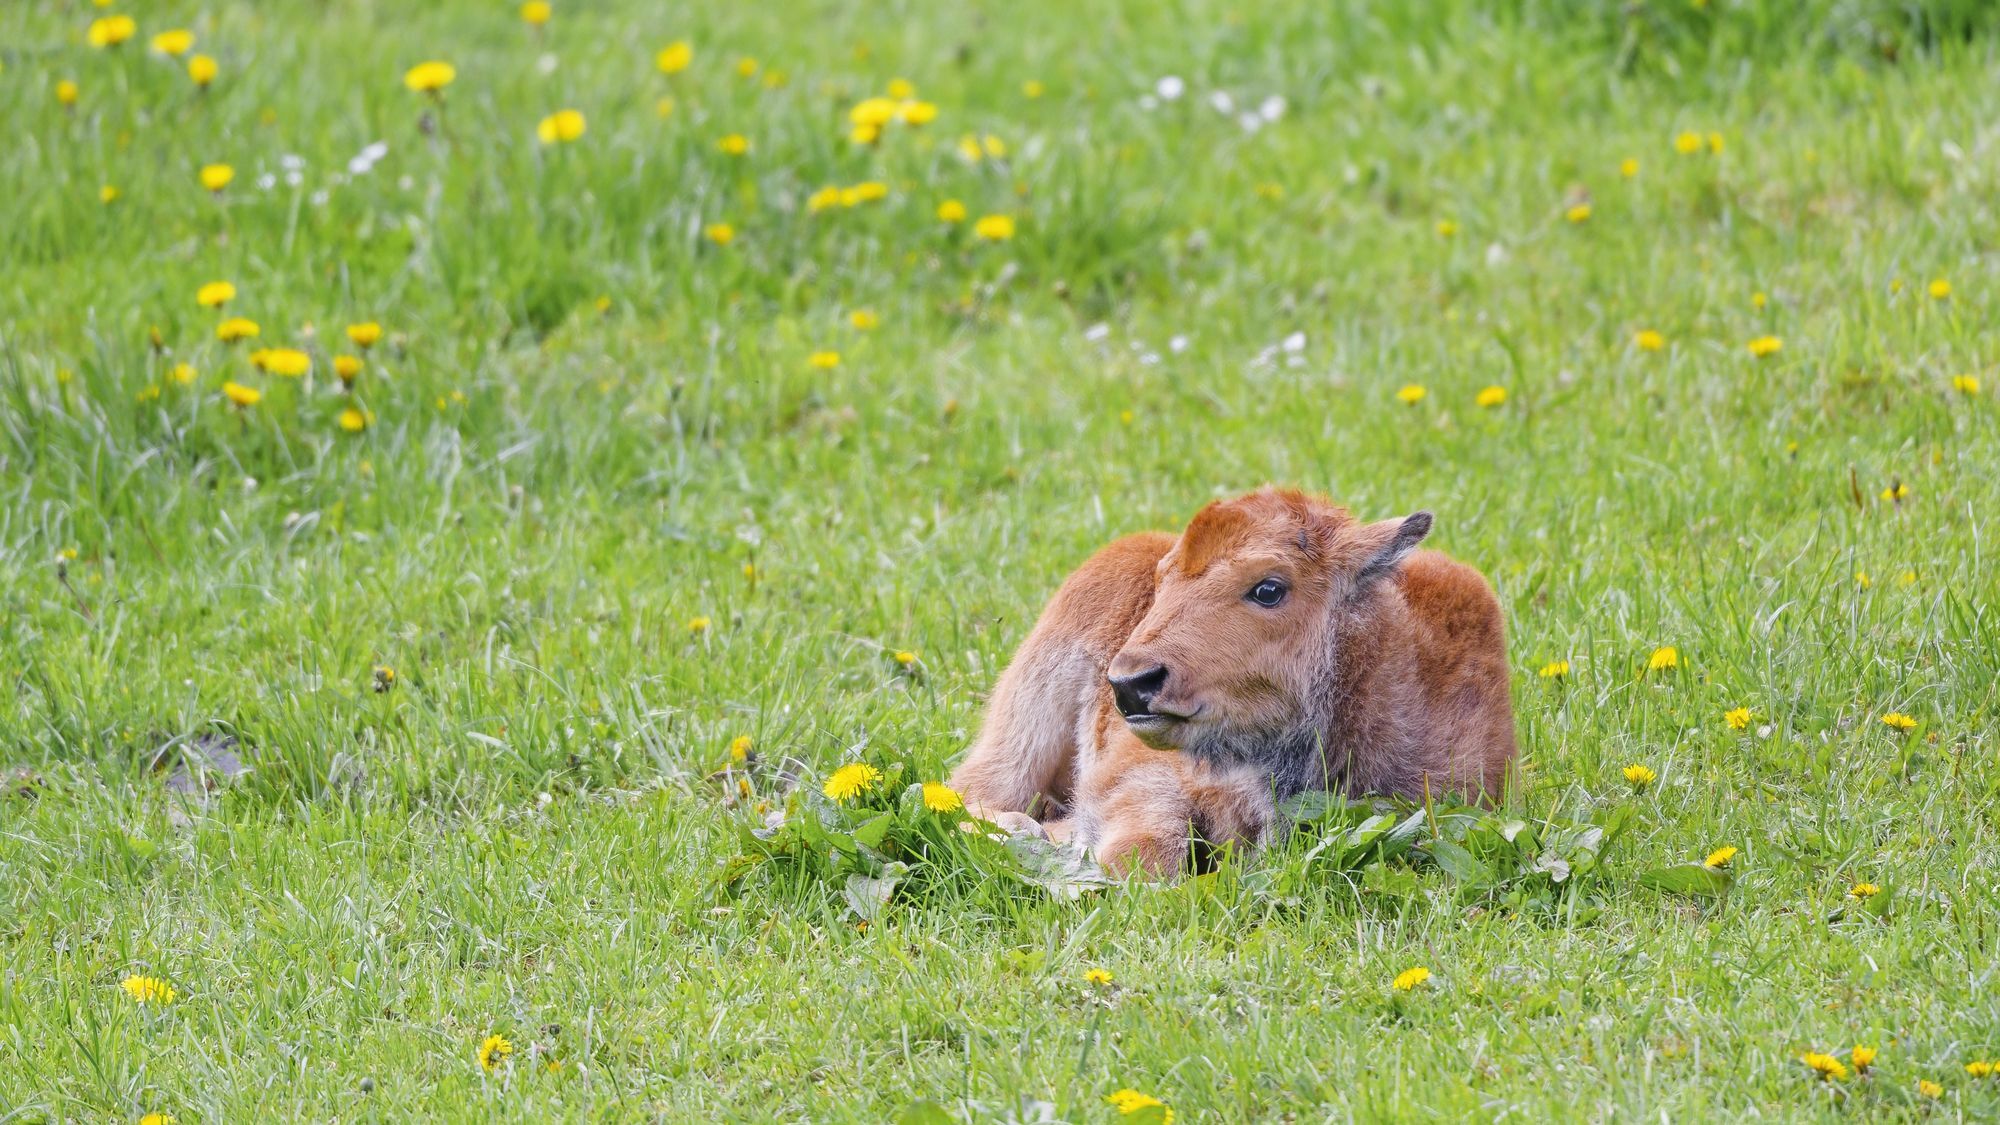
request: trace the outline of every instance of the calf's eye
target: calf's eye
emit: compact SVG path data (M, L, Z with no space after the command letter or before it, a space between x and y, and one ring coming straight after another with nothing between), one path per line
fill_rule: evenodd
M1287 592L1286 586L1279 580L1266 578L1251 588L1247 595L1250 600L1267 608L1274 607L1282 602Z

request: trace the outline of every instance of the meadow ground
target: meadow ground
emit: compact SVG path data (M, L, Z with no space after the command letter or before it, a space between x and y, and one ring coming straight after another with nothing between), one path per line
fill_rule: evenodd
M1105 1098L1130 1087L1192 1119L1990 1117L2000 1113L1996 887L1995 361L1996 23L1982 5L1664 3L723 5L557 0L545 25L495 2L49 0L15 7L0 35L0 673L0 1120L509 1119L1158 1120L1163 1109ZM1325 491L1370 519L1431 508L1436 545L1487 570L1507 606L1529 820L1635 817L1589 880L1526 904L1417 863L1268 887L1269 856L1165 887L1128 886L1061 903L997 874L934 879L860 925L841 886L773 863L725 881L755 807L852 759L936 780L968 741L985 691L1059 579L1097 545L1269 480ZM1737 847L1726 897L1667 894L1638 874ZM740 737L761 764L741 805L725 768ZM427 59L456 68L435 93L405 83ZM219 341L227 317L255 321L256 338Z

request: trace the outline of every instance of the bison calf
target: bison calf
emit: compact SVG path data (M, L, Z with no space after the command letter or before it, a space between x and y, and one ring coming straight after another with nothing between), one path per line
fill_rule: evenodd
M1190 835L1212 843L1266 843L1278 802L1304 789L1487 800L1501 792L1516 752L1501 613L1495 595L1477 570L1416 546L1431 528L1429 513L1365 524L1318 496L1269 488L1203 508L1179 536L1152 532L1119 539L1088 560L1059 590L999 681L977 740L950 781L977 815L1020 826L1035 812L1053 837L1074 837L1114 869L1172 875L1186 864Z

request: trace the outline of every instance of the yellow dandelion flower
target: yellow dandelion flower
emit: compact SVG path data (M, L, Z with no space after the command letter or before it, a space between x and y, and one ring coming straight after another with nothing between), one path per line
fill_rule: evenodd
M563 109L545 117L538 123L536 133L541 144L548 145L572 142L580 138L587 130L587 121L585 115L576 109Z
M924 783L922 787L922 795L924 806L930 811L944 813L959 811L963 808L963 802L959 793L947 785L940 783Z
M1725 148L1725 139L1719 132L1709 132L1706 137L1706 143L1709 151L1713 154L1720 154Z
M707 616L694 616L687 621L687 628L691 634L699 635L707 632L712 624L711 619Z
M1006 158L1008 151L1008 147L1004 141L995 135L987 134L981 140L981 146L986 157L995 160Z
M115 185L106 184L101 186L98 192L100 203L107 205L114 203L121 195L120 191Z
M1872 578L1866 570L1856 572L1855 579L1858 586L1862 589L1869 589L1872 585Z
M1622 772L1625 780L1636 787L1642 788L1656 780L1657 776L1654 770L1642 764L1633 764L1624 768Z
M913 98L917 92L914 84L906 79L898 77L891 80L885 88L887 95L891 98L899 100Z
M874 312L864 309L856 309L849 314L849 320L852 326L858 330L865 331L874 330L879 324L879 319Z
M1702 865L1711 869L1723 869L1728 867L1740 850L1734 846L1724 846L1713 851L1706 856Z
M234 178L234 168L227 164L215 163L203 166L199 172L199 180L203 187L213 193L220 193Z
M1957 375L1952 378L1952 386L1954 390L1966 395L1976 395L1980 393L1981 383L1978 377L1971 375Z
M978 137L971 134L966 134L959 139L956 146L959 153L966 161L975 163L981 160L983 156L983 150L980 145Z
M1933 299L1942 300L1950 298L1952 294L1952 283L1947 279L1939 278L1931 281L1928 286L1928 293Z
M1396 976L1391 984L1393 990L1403 992L1411 991L1431 978L1431 972L1426 967L1416 966L1405 970Z
M917 652L906 650L900 650L893 653L893 658L897 664L907 667L916 663L918 656Z
M888 196L889 190L887 184L880 181L865 181L855 184L851 189L857 202L871 202L883 200Z
M1619 171L1621 176L1628 179L1636 177L1640 169L1640 161L1635 157L1627 157L1620 162Z
M165 980L147 975L129 975L120 982L120 987L137 1003L143 1005L154 1004L165 1005L173 1003L178 997L177 990Z
M949 224L963 222L967 217L968 213L964 204L956 199L946 199L937 206L935 214L939 221Z
M1654 650L1649 656L1647 666L1649 671L1656 672L1674 670L1680 666L1680 660L1677 648L1670 646L1663 646Z
M1099 968L1093 968L1086 971L1083 975L1085 982L1089 984L1102 987L1111 985L1114 981L1113 974L1106 970Z
M852 143L863 146L876 144L881 138L881 127L873 124L854 125L849 134L849 138Z
M1676 151L1684 155L1696 153L1700 150L1702 143L1700 135L1694 132L1689 131L1678 134L1675 139L1674 144Z
M131 39L137 32L137 23L132 17L120 14L96 19L88 27L86 37L89 44L97 49L117 46Z
M345 384L351 384L359 375L363 367L363 361L354 355L340 354L333 357L332 364L336 376Z
M1910 715L1898 712L1890 712L1881 716L1881 722L1890 727L1899 731L1907 731L1913 729L1917 724L1917 720Z
M747 735L739 735L731 741L729 748L729 754L732 760L740 762L747 760L748 754L754 745L751 737Z
M1918 1090L1921 1096L1930 1099L1940 1098L1943 1092L1943 1087L1937 1082L1927 1079L1918 1081Z
M676 99L669 96L663 96L655 102L655 112L657 117L664 119L671 117L677 107Z
M1407 384L1397 390L1395 394L1397 400L1407 405L1414 405L1422 401L1427 395L1427 390L1424 386L1417 384Z
M1880 893L1880 886L1867 882L1860 882L1853 885L1848 893L1850 898L1863 899L1871 898ZM1870 1057L1872 1061L1872 1050Z
M1149 1109L1166 1109L1165 1103L1155 1097L1130 1088L1124 1088L1106 1096L1105 1101L1114 1107L1121 1116L1128 1116ZM1169 1121L1171 1111L1167 1111Z
M351 433L359 433L368 428L373 421L373 414L354 407L348 407L342 411L338 417L338 424L342 430Z
M73 107L79 99L80 91L77 83L72 80L65 79L57 82L55 89L55 95L59 103L65 107Z
M206 89L218 76L219 66L215 59L205 54L196 54L189 59L187 70L190 79L200 88Z
M240 409L254 406L262 400L262 391L239 384L233 381L226 381L222 387L222 393L231 404Z
M294 378L302 377L309 372L311 364L310 356L303 351L292 348L273 348L265 352L263 365L266 370L275 375Z
M1023 82L1021 88L1022 93L1026 98L1035 99L1042 97L1046 90L1045 84L1041 81L1030 79Z
M151 49L158 53L175 57L181 56L191 49L195 41L195 35L188 29L173 29L155 34L150 41Z
M1567 221L1573 224L1579 224L1588 220L1592 214L1592 206L1588 203L1579 203L1569 207L1564 214Z
M807 209L811 213L817 213L840 204L841 188L830 185L814 191L806 200Z
M749 139L745 135L732 133L724 136L717 143L717 148L723 153L733 156L741 156L747 154L751 146Z
M863 100L851 108L848 118L852 124L859 126L882 126L893 120L897 112L897 103L889 98L879 97L872 97Z
M1547 663L1538 670L1539 677L1543 679L1560 679L1568 676L1571 666L1567 660L1555 660Z
M812 367L818 369L831 369L839 366L841 359L840 353L833 351L815 351L808 356L808 364Z
M1843 1080L1849 1076L1848 1068L1837 1059L1830 1055L1817 1052L1808 1052L1800 1056L1801 1062L1823 1079L1832 1081Z
M744 78L755 77L761 67L758 61L751 57L746 56L738 58L735 68L738 75Z
M977 238L988 241L1003 241L1013 238L1016 232L1016 225L1013 217L1003 214L990 214L982 217L974 224L974 233Z
M370 348L382 338L383 330L379 323L370 321L347 325L345 331L347 336L357 346L364 349Z
M159 1112L151 1112L139 1117L137 1125L175 1125L176 1119L171 1115Z
M1751 300L1753 309L1760 310L1764 309L1768 303L1768 296L1763 292L1753 292Z
M1918 580L1918 574L1913 570L1907 570L1898 576L1897 581L1899 586L1906 588L1915 584Z
M169 377L181 385L188 385L193 383L198 376L197 368L188 363L183 362L175 364L169 373Z
M1782 338L1768 335L1752 339L1746 346L1753 357L1763 358L1779 352L1783 346Z
M1752 720L1751 710L1746 707L1738 707L1725 712L1724 717L1725 722L1731 729L1739 731L1746 729Z
M735 229L731 224L719 222L707 225L704 229L704 235L710 241L721 246L727 246L733 241L736 235Z
M823 785L823 794L834 800L844 802L871 790L882 776L879 770L866 763L855 762L841 766L828 776Z
M1964 1069L1968 1075L1974 1078L1986 1078L1994 1073L1995 1067L1993 1063L1981 1059L1964 1064Z
M682 40L673 42L658 52L655 60L656 66L662 73L671 75L686 70L693 60L693 48L689 42Z
M445 61L431 60L419 64L409 69L404 76L404 83L408 89L414 92L437 95L457 78L455 67Z
M538 27L547 24L552 16L552 5L546 0L526 0L519 9L520 18L529 25Z
M1458 223L1450 219L1439 219L1434 226L1435 232L1438 236L1448 238L1457 234L1460 228Z
M500 1065L506 1062L515 1049L509 1040L498 1034L491 1034L480 1043L477 1054L478 1061L483 1070L490 1072Z
M237 294L236 286L227 281L214 281L202 285L197 291L196 298L199 306L209 308L219 307L236 298Z
M1906 483L1897 482L1886 488L1880 494L1880 498L1884 500L1897 501L1907 498L1911 493Z
M1666 340L1662 333L1655 330L1647 329L1634 334L1634 345L1642 351L1660 351L1666 346Z
M218 339L225 343L232 343L240 340L257 337L260 333L260 328L254 321L240 317L233 317L224 320L218 324L216 331Z
M920 127L928 124L935 120L939 111L936 104L928 101L915 100L903 103L898 110L898 117L905 124L915 127Z
M1505 403L1509 392L1505 387L1497 385L1490 385L1480 390L1475 397L1476 405L1483 408L1490 408L1497 407Z

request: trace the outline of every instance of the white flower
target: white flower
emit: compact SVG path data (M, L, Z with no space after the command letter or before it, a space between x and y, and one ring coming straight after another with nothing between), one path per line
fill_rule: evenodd
M303 175L300 171L292 170L285 173L284 179L288 186L297 187L301 185L303 181Z
M269 191L275 187L277 180L275 173L266 172L258 175L256 185L260 190Z
M1090 327L1084 334L1085 339L1092 342L1100 341L1108 337L1110 329L1107 323L1099 323Z
M1229 114L1234 112L1235 104L1232 97L1225 91L1217 90L1209 94L1209 103L1218 113Z
M282 154L279 161L281 168L287 171L294 172L303 170L306 165L305 158L296 154Z
M1169 348L1172 353L1179 354L1185 351L1189 345L1189 339L1184 335L1176 335L1171 338L1169 342Z
M1185 83L1180 77L1170 75L1159 79L1156 84L1155 91L1160 99L1164 101L1173 101L1179 99L1185 91Z
M1138 361L1143 365L1148 366L1156 365L1160 362L1161 356L1156 352L1148 351L1141 354Z
M386 157L389 151L389 147L385 141L375 141L364 147L360 155L370 162L377 162Z
M1264 123L1263 119L1255 113L1245 112L1239 116L1238 123L1245 132L1254 133L1258 131Z
M358 176L366 174L372 170L373 164L361 155L357 155L348 161L347 168L350 174Z
M1284 115L1287 109L1287 101L1281 96L1273 95L1266 98L1260 105L1258 109L1259 116L1266 122L1275 123Z
M1282 349L1288 353L1299 353L1305 349L1307 342L1306 334L1302 331L1295 331L1286 337L1282 342Z
M536 65L538 72L543 75L552 74L558 67L558 57L552 53L545 53L538 58Z

